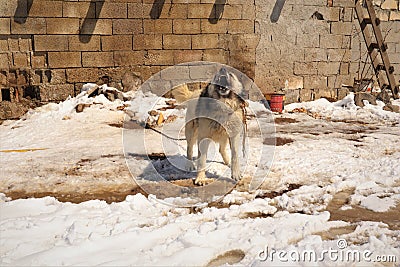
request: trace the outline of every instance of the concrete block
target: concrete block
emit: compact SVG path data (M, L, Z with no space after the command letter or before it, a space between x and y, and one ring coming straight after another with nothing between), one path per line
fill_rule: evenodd
M88 19L86 20L82 20L80 27L80 34L87 35L112 35L113 31L113 24L112 20L108 19L98 19L100 20L92 19ZM83 22L85 22L85 25L83 25Z
M207 19L210 17L215 18L216 16L215 12L214 14L212 13L213 9L213 4L209 3L203 4L194 3L192 4L188 4L188 18Z
M83 42L80 40L78 35L69 35L68 38L69 47L69 51L100 51L101 47L100 46L100 37L101 36L97 35L85 36L87 37L86 39L90 41L86 42Z
M318 71L318 69L317 62L294 62L294 74L297 75L316 75Z
M49 52L48 55L48 63L50 68L60 68L77 67L81 67L81 53L77 52Z
M201 19L201 33L227 33L228 31L228 20L223 20L225 19L219 20L217 24L212 24L206 19Z
M307 89L324 89L328 88L328 80L326 76L318 76L315 75L311 76L305 76L304 79L304 88Z
M35 51L68 51L68 35L35 35L33 41L35 49Z
M250 20L229 20L228 29L228 33L234 34L243 33L255 33L255 26L254 21Z
M320 37L318 33L313 33L315 34L298 34L296 40L296 45L300 46L298 47L311 48L316 48L320 46L319 43L319 41Z
M11 34L46 34L46 19L44 18L29 18L24 24L20 24L16 22L13 20L11 20Z
M254 20L256 17L256 6L254 4L250 4L248 5L244 4L243 6L242 4L242 19L250 20Z
M305 56L305 60L306 62L319 61L327 61L328 59L328 52L326 49L318 48L305 48L304 52Z
M192 38L192 48L195 49L208 49L219 48L220 46L219 38L218 34L204 34L200 35L194 35Z
M10 18L0 18L0 34L4 34L7 35L11 33L11 22Z
M174 53L174 64L178 64L188 62L197 61L201 61L203 57L203 51L201 50L175 50Z
M114 58L115 66L129 66L140 65L144 64L145 52L143 51L115 51L114 54Z
M331 33L334 34L351 35L353 26L353 23L351 22L332 22L331 25Z
M162 49L162 35L160 34L138 34L133 36L133 49L137 50L148 49Z
M115 51L128 50L132 50L133 46L133 39L132 35L113 35L111 36L102 36L101 39L101 43L102 51Z
M163 48L166 49L191 49L192 45L192 39L191 35L175 35L169 34L171 35L163 35Z
M102 18L127 18L128 16L128 7L127 3L121 2L111 2L105 1L100 13L99 17Z
M80 68L78 69L67 69L66 72L67 82L70 83L82 83L93 82L98 80L100 76L99 71L97 68Z
M55 17L61 17L63 16L63 12L62 8L63 4L63 1L53 0L45 1L47 0L44 0L40 1L33 1L29 13L29 17L40 17L44 18Z
M200 19L175 19L177 20L173 20L173 33L178 34L199 34L200 32Z
M116 19L112 21L112 33L117 35L122 34L122 35L127 34L139 34L143 33L143 20L139 19ZM146 32L150 33L154 32L154 28L152 32L149 28ZM156 23L155 20L154 23Z
M174 63L174 50L149 50L145 56L145 60L144 61L145 65L155 65L164 66L173 65Z
M390 14L390 16L389 20L392 21L400 21L400 12L398 11L391 11Z
M128 3L128 18L134 18L141 19L145 17L146 16L148 16L149 12L146 15L144 12L144 4L140 3Z
M150 20L144 20L143 23L144 31L146 34L157 33L166 33L164 34L172 33L172 20L168 19Z
M242 5L233 4L229 4L224 6L224 11L222 17L225 19L231 19L235 20L244 19L242 18L243 10ZM252 16L249 14L244 14L246 15L246 19L251 20L255 19L253 18L248 18ZM250 8L249 10L248 8L247 11L251 12ZM254 5L252 5L253 7L254 9Z
M89 8L90 6L90 2L86 2L68 1L63 1L63 17L72 18L81 18L79 19L86 18L95 18L96 14L95 13L95 9L93 8Z
M340 68L340 62L318 62L318 66L317 64L318 70L318 75L327 76L331 75L335 75L339 74Z
M184 19L188 18L188 5L187 3L183 4L184 3L180 4L174 2L174 3L169 4L169 6L167 6L164 8L163 9L160 16L160 19L168 18L169 19ZM150 13L144 13L145 16L149 14Z
M41 100L46 102L51 101L63 101L69 97L67 96L74 96L74 85L72 84L52 85L46 84L42 84L40 87L40 92Z
M383 9L390 10L398 10L398 4L396 0L385 0L381 5L380 7Z
M79 32L79 26L80 26L78 18L48 18L46 19L47 27L47 34L78 34Z
M295 103L299 102L300 98L300 89L286 89L285 92L285 102L283 103L288 104Z
M300 102L303 102L310 101L314 100L313 91L312 89L305 88L300 90Z
M229 56L229 52L223 49L208 49L203 51L203 60L206 61L213 62L217 62L225 64L229 63L228 62Z
M114 66L113 52L82 52L82 67L110 67Z
M342 48L343 42L343 35L337 34L322 34L324 35L320 35L320 47L323 48L333 48L337 49L338 48Z
M13 67L16 68L27 68L29 63L30 57L28 53L16 52L14 52L12 53L13 57Z
M31 53L31 67L34 69L46 68L47 66L47 53L43 52L35 52Z

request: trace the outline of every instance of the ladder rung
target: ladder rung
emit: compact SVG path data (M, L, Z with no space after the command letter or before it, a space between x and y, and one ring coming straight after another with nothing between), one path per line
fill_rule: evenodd
M367 26L367 24L371 24L371 20L368 18L364 18L360 24L362 30L364 30Z
M379 49L379 45L376 43L371 43L368 48L368 52L371 53L373 51L375 50L373 49Z

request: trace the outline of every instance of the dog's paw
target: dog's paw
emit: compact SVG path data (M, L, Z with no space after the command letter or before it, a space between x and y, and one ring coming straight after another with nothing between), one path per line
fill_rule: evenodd
M215 179L204 177L197 177L194 182L195 185L202 186L212 183L214 180Z
M191 161L187 161L185 167L186 170L189 171L194 171L196 169L194 163Z
M236 181L239 181L243 178L241 174L240 173L238 174L232 174L231 178Z

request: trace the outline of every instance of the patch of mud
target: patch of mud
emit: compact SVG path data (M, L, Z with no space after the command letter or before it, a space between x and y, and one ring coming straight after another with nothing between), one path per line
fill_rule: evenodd
M340 227L331 228L327 231L316 233L314 234L321 236L322 240L335 240L339 238L340 236L354 232L357 227L357 225L356 224L352 224L352 225Z
M265 138L263 142L264 145L279 146L281 146L294 142L294 140L290 138L276 137L277 138L272 137L270 138Z
M233 265L238 263L245 257L245 253L242 250L238 249L236 250L231 250L224 253L211 260L206 266L208 267L212 267L229 265Z
M84 193L70 192L35 192L17 191L13 191L6 193L6 196L11 198L13 200L20 199L37 198L41 198L49 196L55 198L61 202L67 202L76 203L76 204L91 200L102 200L108 202L106 203L120 202L124 201L128 195L135 195L139 193L147 196L147 193L137 186L133 187L132 185L127 185L125 186L118 186L105 188L105 187L100 188L97 190L89 191Z
M291 118L279 117L274 119L276 125L277 124L287 124L300 122L298 120Z
M298 189L303 185L297 184L289 184L287 188L287 189L282 190L277 192L273 191L274 192L267 192L256 196L256 198L270 198L270 199L274 198L278 196L282 196L284 194L294 190Z
M354 189L337 193L327 207L326 210L330 212L331 216L329 220L334 221L340 220L352 223L355 223L363 221L369 221L382 222L388 225L390 229L395 230L400 230L400 204L386 212L376 212L363 208L359 206L352 206L352 209L341 210L341 207L350 203L350 196L354 193Z

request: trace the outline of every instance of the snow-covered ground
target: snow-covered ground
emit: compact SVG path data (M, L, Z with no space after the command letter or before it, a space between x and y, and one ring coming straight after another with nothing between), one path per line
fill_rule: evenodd
M240 184L218 202L207 205L197 198L200 187L183 187L185 179L193 178L195 174L177 169L162 157L150 160L146 155L164 153L168 156L185 153L185 141L176 141L174 150L155 132L143 129L139 124L128 122L121 128L127 113L140 123L144 121L149 110L167 106L164 99L138 92L132 95L132 101L109 101L102 95L89 99L84 93L59 104L49 104L31 112L18 121L6 122L0 125L0 155L1 159L0 196L0 262L1 266L40 265L107 265L194 266L234 264L252 266L301 265L379 265L386 260L388 266L398 266L400 259L400 221L388 214L399 214L400 190L400 114L384 111L381 106L355 107L352 94L340 102L330 103L323 99L311 102L287 105L283 114L273 116L261 104L251 102L249 112L258 115L248 120L249 134L245 179L253 179L253 184ZM149 195L138 194L127 196L124 201L110 204L100 200L93 200L76 204L59 201L52 197L10 200L7 196L15 193L46 192L52 195L85 195L100 191L111 194L137 186L130 172ZM332 221L334 211L329 205L338 198L339 192L348 192L348 197L339 208L340 212L355 213L360 210L382 214L382 220L366 216L351 220L344 217ZM177 108L164 111L164 118L175 115L175 120L164 125L164 130L172 136L184 119L185 109ZM214 156L208 166L209 175L229 177L229 169L221 163L220 156L211 149L210 156ZM169 180L180 180L180 186L154 179L154 167ZM77 103L88 104L82 113L75 113ZM229 179L222 179L228 191L233 187ZM182 157L173 157L179 166ZM180 207L189 204L200 204L196 207ZM311 255L314 259L302 258Z

